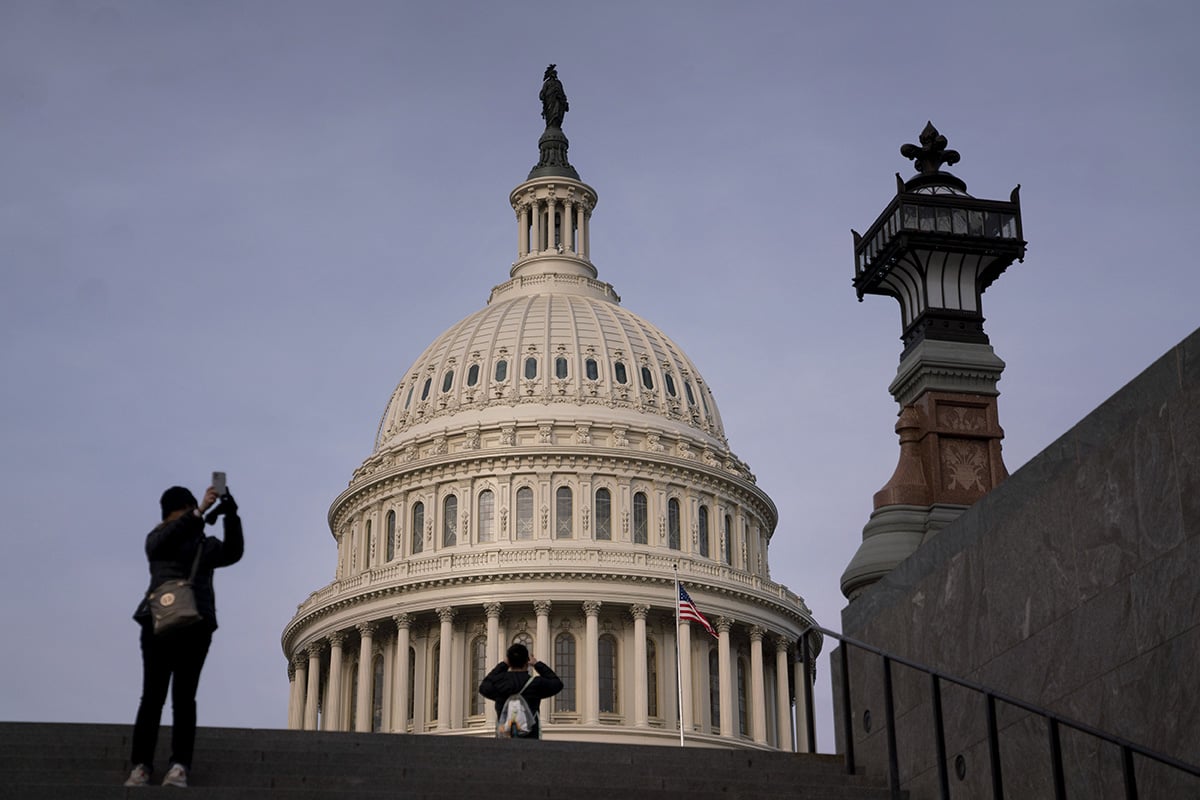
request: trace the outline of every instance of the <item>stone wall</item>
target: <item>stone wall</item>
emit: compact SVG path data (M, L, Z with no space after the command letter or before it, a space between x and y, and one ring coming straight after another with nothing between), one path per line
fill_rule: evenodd
M1198 329L843 610L843 632L891 653L975 681L1179 759L1200 764L1200 454L1200 333ZM893 668L902 782L915 799L937 796L929 680L901 667ZM990 797L990 775L983 699L962 689L946 688L943 695L952 797ZM1001 703L999 721L1005 796L1052 797L1046 724ZM881 662L852 652L850 667L856 756L869 771L887 773ZM1122 796L1119 751L1064 731L1068 797ZM1200 778L1178 783L1164 768L1141 760L1136 768L1142 797L1200 796ZM836 699L839 685L836 651L833 659ZM957 776L954 763L960 755L964 776Z

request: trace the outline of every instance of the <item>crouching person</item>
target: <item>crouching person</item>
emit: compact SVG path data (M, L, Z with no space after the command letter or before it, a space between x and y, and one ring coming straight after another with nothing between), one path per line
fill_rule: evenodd
M562 690L563 682L547 665L531 657L525 645L517 643L508 648L505 661L497 665L481 682L479 692L483 697L494 701L498 719L497 736L503 738L540 738L540 703L542 699L554 696Z

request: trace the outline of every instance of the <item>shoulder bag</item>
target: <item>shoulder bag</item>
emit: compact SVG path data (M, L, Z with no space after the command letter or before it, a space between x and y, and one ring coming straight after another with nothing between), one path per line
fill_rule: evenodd
M203 548L203 540L197 548L189 579L172 579L166 581L148 593L147 600L152 619L154 635L160 635L193 625L203 620L197 606L193 586Z

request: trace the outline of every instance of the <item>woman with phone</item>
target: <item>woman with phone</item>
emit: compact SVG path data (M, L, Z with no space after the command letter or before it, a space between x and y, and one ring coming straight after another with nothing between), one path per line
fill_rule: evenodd
M146 537L145 550L150 572L150 586L147 596L166 581L190 578L200 620L189 626L156 634L148 600L143 598L133 617L142 626L140 639L143 667L142 693L134 729L131 756L132 770L125 786L149 785L163 706L171 686L173 718L171 763L161 783L165 786L186 787L194 749L196 722L195 697L200 675L217 623L213 585L213 570L234 564L242 557L244 547L242 527L236 503L224 485L224 473L219 474L220 489L210 485L200 504L188 489L176 485L166 490L159 500L163 519ZM224 538L204 535L205 512L216 503L208 522L214 524L218 516L224 516Z

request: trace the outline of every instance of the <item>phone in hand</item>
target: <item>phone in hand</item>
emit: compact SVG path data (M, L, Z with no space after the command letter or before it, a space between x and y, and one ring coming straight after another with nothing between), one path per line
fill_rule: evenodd
M211 485L216 491L218 498L223 496L227 493L226 473L222 471L214 471L212 474L212 478Z

